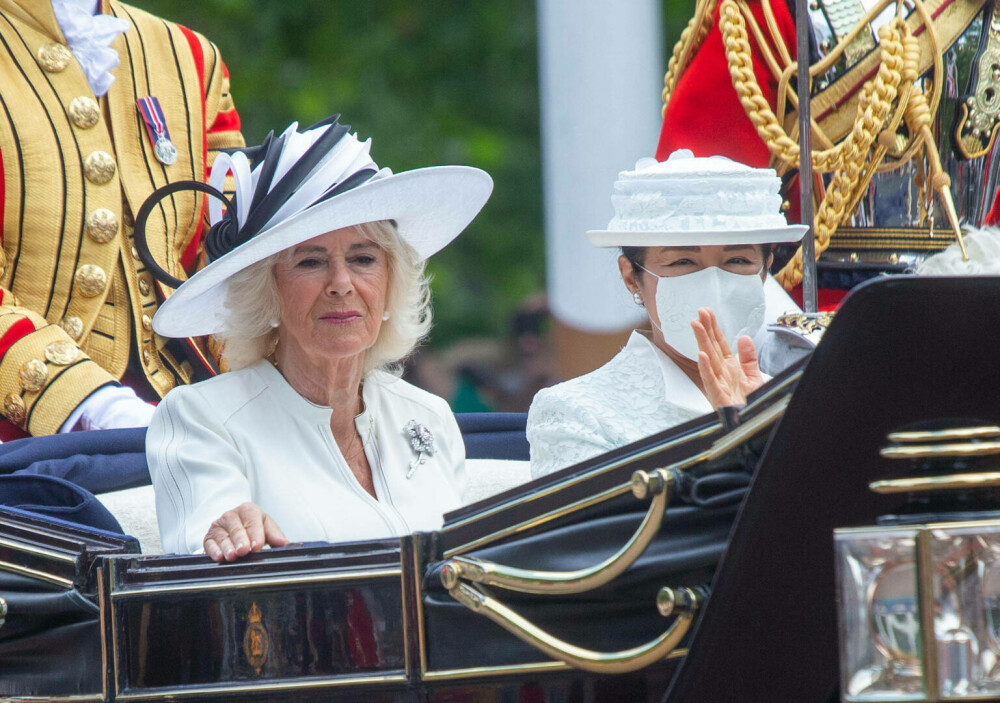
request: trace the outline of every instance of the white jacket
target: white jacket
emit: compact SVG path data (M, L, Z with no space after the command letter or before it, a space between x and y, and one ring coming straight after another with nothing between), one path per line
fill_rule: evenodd
M455 417L445 401L388 374L376 371L364 381L362 393L365 409L355 420L371 467L377 501L359 485L335 442L329 425L332 409L311 403L296 392L269 362L263 361L247 369L228 373L194 385L177 387L160 403L150 424L146 441L147 458L156 496L157 515L164 552L189 553L199 551L212 521L244 502L253 501L275 520L290 540L340 542L390 537L441 527L443 513L460 506L465 483L465 448ZM411 419L431 430L435 451L406 478L411 462L417 458L405 429Z
M530 444L531 472L535 478L569 466L711 412L712 406L704 395L685 373L640 332L633 332L626 346L609 362L593 372L540 391L533 400L527 419L527 437Z

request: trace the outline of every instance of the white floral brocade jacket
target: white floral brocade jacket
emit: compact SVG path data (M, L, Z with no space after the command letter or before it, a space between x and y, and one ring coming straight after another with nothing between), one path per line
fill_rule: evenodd
M532 477L538 477L572 465L711 412L712 406L694 383L641 332L633 332L626 346L609 362L593 372L540 391L533 400L527 419L527 437L530 444Z

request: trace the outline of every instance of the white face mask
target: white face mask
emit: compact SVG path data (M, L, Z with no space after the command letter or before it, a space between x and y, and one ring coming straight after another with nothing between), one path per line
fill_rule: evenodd
M660 323L659 328L667 344L689 359L697 360L699 348L690 323L698 318L698 309L705 306L713 311L723 334L735 353L738 336L754 336L763 325L765 309L763 282L760 275L744 275L728 272L713 265L699 271L679 276L657 276L643 267L644 271L657 278L655 297L656 310Z

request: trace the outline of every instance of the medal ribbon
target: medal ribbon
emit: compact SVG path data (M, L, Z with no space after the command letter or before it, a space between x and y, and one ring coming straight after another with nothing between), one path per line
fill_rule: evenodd
M145 124L152 144L155 146L159 139L164 138L168 141L171 141L167 127L164 114L158 100L155 96L148 96L137 99L137 106Z

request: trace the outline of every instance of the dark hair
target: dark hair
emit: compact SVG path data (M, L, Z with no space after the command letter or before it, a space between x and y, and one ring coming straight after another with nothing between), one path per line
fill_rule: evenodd
M642 267L645 265L646 255L649 247L637 246L624 246L620 248L622 254L629 262L635 275L640 278L645 271ZM771 244L755 244L754 247L759 249L763 259L766 263L767 258L774 253L775 245Z
M632 268L633 272L637 277L641 276L644 272L642 268L645 262L646 254L648 247L630 246L622 246L621 253L629 262Z

